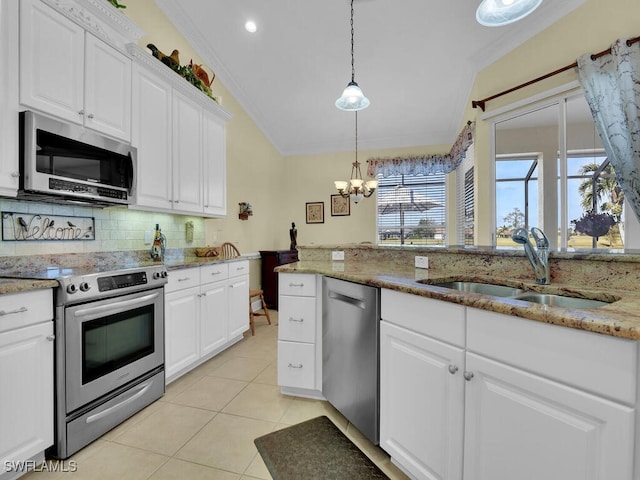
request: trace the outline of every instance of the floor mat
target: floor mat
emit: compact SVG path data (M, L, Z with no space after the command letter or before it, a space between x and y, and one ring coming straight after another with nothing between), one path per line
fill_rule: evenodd
M386 475L363 453L325 416L321 416L274 432L255 439L254 442L272 476L276 480L326 479L331 480L356 480L389 479Z

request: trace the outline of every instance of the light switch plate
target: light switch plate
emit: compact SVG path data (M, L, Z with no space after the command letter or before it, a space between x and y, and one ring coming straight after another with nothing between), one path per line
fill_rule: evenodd
M427 269L429 268L429 264L428 257L424 256L415 256L415 268L420 268Z
M151 231L145 231L144 234L144 244L149 245L152 243L153 237L153 232Z
M332 260L335 261L344 261L344 251L332 251Z

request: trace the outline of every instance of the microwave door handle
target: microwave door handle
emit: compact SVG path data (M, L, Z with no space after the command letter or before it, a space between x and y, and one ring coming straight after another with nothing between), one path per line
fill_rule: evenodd
M134 299L111 303L104 305L80 309L75 312L75 317L81 317L85 318L90 317L95 317L116 309L128 308L143 304L146 304L155 299L160 295L157 292Z
M133 179L134 173L133 160L131 154L131 152L128 152L127 173L127 188L130 192L133 186Z

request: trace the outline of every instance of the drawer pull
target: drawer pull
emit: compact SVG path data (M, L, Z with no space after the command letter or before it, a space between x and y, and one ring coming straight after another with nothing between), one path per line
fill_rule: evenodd
M184 277L182 278L178 278L177 281L180 282L186 281L190 280L190 277Z
M28 308L23 306L15 310L9 311L0 310L0 316L23 313L28 311Z
M289 283L289 286L292 287L304 287L304 283L298 283L300 284L294 283Z
M246 268L243 266L239 267L236 267L237 272L238 271L243 270Z
M300 369L304 367L303 366L302 364L295 364L289 363L288 366L290 368Z
M210 273L212 274L210 275L214 276L223 273L220 271L215 271Z
M304 318L297 319L292 317L289 317L289 321L292 322L297 322L301 323L304 322Z

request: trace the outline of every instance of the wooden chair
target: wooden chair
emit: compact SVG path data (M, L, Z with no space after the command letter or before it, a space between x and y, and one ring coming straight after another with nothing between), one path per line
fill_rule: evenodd
M239 257L240 253L236 246L234 244L227 242L223 242L220 248L220 256L223 258L232 258Z
M254 316L266 316L269 325L271 325L271 322L269 314L264 298L262 289L258 289L254 290L250 290L249 295L249 304L250 326L252 337L255 333ZM253 311L252 300L255 297L259 297L261 302L261 308L263 312L256 311L256 312Z

